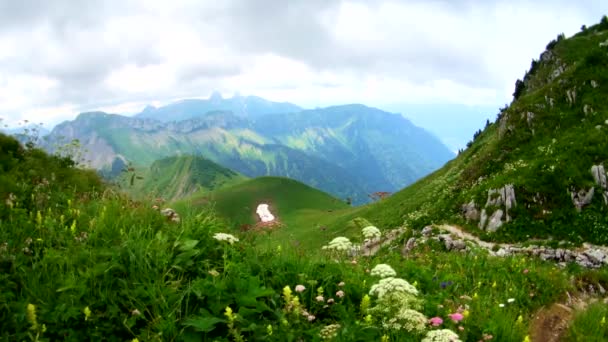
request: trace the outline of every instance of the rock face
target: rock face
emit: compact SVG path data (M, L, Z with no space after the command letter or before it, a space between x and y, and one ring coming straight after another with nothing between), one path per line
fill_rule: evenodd
M608 188L607 175L603 165L602 164L598 165L592 165L591 172L595 182L602 191L602 195L604 200L605 205L608 205Z
M479 228L488 230L490 232L494 232L503 225L504 222L510 222L511 218L509 211L517 205L514 187L512 184L508 184L503 187L498 189L489 189L487 201L484 209L482 209L480 216ZM496 209L491 214L487 213L492 209Z
M499 228L501 227L503 223L502 219L503 217L503 213L502 209L497 209L491 216L489 220L487 225L486 230L490 232L494 232Z
M480 215L479 211L476 207L474 200L470 200L472 201L468 203L463 205L461 209L464 216L467 221L476 221L480 219Z

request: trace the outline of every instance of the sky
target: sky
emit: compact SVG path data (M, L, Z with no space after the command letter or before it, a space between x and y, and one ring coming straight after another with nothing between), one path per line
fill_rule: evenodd
M185 98L206 98L215 90L228 97L235 93L260 96L275 101L287 101L309 108L351 103L360 103L400 113L437 135L453 149L461 147L476 128L482 128L487 118L494 119L499 108L511 101L515 80L522 77L533 58L538 58L548 42L562 32L569 36L579 31L582 24L593 25L608 11L608 0L404 0L400 1L268 0L171 0L81 0L0 0L0 117L3 125L14 126L23 120L44 123L47 129L84 111L102 110L114 113L131 114L141 111L146 104L161 105Z

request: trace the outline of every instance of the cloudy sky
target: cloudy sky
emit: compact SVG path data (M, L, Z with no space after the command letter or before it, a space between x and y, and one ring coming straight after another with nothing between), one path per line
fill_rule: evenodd
M510 102L515 80L522 77L532 58L537 58L548 42L561 32L572 35L584 24L593 25L608 11L608 1L600 0L406 0L396 1L270 0L142 1L120 0L95 1L49 0L0 0L0 116L5 124L14 125L22 119L53 125L88 110L100 109L117 113L136 113L147 104L161 105L182 98L207 97L214 89L229 97L236 92L311 107L357 102L401 112L424 127L440 121L444 126L432 128L439 136L447 133L451 121L482 127L486 117L494 117L498 107Z

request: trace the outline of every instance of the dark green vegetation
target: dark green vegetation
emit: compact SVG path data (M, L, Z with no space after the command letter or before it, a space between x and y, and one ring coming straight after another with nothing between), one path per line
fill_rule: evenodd
M436 138L401 116L360 105L346 105L322 109L243 117L231 111L192 112L193 118L181 121L165 122L139 117L132 118L98 112L80 114L76 120L58 125L49 136L48 149L53 152L55 144L78 138L90 166L102 170L108 176L116 175L125 165L131 163L137 168L146 168L156 160L169 156L189 154L202 156L248 177L256 177L269 175L293 178L356 204L368 202L370 193L381 191L391 192L399 189L443 165L453 154ZM174 104L157 110L182 112ZM209 100L204 106L210 106L215 101Z
M365 271L382 262L394 266L398 277L406 279L419 290L420 311L428 317L437 316L445 318L441 327L457 331L463 341L478 341L485 333L500 341L523 341L532 313L541 306L556 301L565 290L577 290L567 279L587 279L589 274L573 268L563 272L548 263L520 258L500 259L488 257L482 250L456 255L446 252L437 244L422 245L406 261L388 248L374 257L358 259L356 264L340 253L323 253L318 249L305 249L289 240L265 250L258 248L259 240L267 239L255 231L238 233L240 240L232 244L216 240L213 234L230 230L209 211L183 211L180 224L169 222L147 204L137 203L101 185L95 174L75 168L69 161L49 156L35 149L24 148L11 138L1 136L3 179L14 185L12 196L4 193L0 205L0 319L2 326L0 336L3 340L74 341L91 340L132 341L218 341L269 340L273 341L320 340L330 324L339 324L332 339L342 341L420 341L426 331L410 332L385 326L391 312L383 313L383 302L367 294L378 279ZM262 192L274 186L271 196L284 187L300 193L308 207L333 206L331 197L289 180L270 178L243 182L240 188L253 187L248 192ZM454 323L446 317L460 308L465 308L462 321ZM281 201L298 210L295 199L284 193ZM423 322L423 330L439 330ZM295 285L303 285L306 289L296 293ZM396 247L404 242L400 239L392 244Z
M147 170L127 169L122 179L123 188L136 197L159 197L165 200L175 200L194 195L196 193L204 193L242 182L248 178L200 156L174 156L155 161Z

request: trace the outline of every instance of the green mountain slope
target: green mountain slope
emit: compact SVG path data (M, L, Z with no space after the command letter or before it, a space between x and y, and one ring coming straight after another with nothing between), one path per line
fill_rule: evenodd
M452 153L434 137L401 116L360 105L346 105L286 114L271 114L250 119L225 111L214 111L195 118L176 122L167 122L95 112L80 114L76 120L58 125L50 135L48 149L52 151L55 144L60 144L63 136L66 142L77 138L85 150L84 155L92 167L103 170L106 175L115 174L130 162L140 168L148 166L156 160L173 155L200 155L249 177L272 175L292 178L328 192L345 200L349 197L354 204L367 203L370 193L381 191L395 191L436 169L452 157Z
M401 116L361 105L343 105L289 114L268 115L257 120L254 126L256 131L273 138L285 145L332 161L347 170L356 170L357 175L365 180L371 191L394 191L407 185L437 169L454 156L438 139Z
M162 197L167 200L173 200L190 196L198 192L205 192L236 184L247 179L247 178L227 168L221 166L211 161L200 156L189 156L174 156L161 159L156 161L146 170L142 174L136 171L130 175L126 174L126 181L130 183L133 177L139 177L133 181L132 186L126 187L133 194L139 197L144 196Z
M566 39L562 36L549 44L538 60L534 60L523 81L517 81L513 103L501 110L496 121L477 134L470 147L443 168L415 184L376 204L360 209L358 213L381 225L392 226L406 224L420 227L431 222L443 222L458 223L488 239L508 241L523 241L536 238L581 242L608 243L608 190L606 186L606 168L608 164L608 100L608 20Z
M222 217L236 229L253 226L260 222L256 212L258 204L268 204L271 212L277 219L281 223L282 227L274 232L274 238L285 241L292 241L297 240L302 243L307 244L324 237L309 236L312 232L319 234L323 233L316 223L319 217L332 214L333 212L350 208L341 200L321 191L294 180L280 177L259 177L228 187L220 189L209 194L195 196L181 202L178 206L192 206L196 208L203 206L210 205L218 215Z

